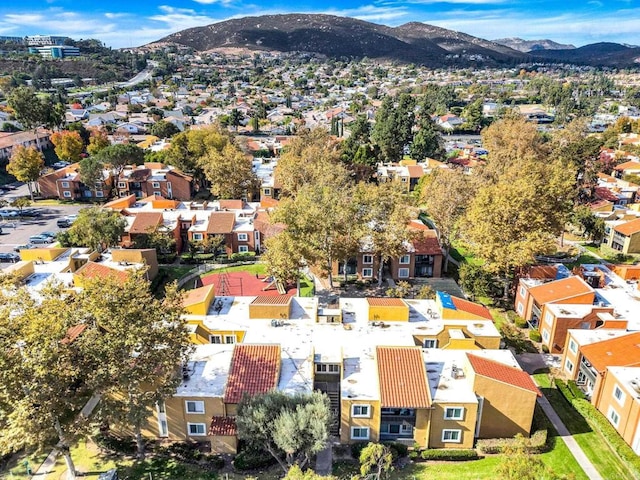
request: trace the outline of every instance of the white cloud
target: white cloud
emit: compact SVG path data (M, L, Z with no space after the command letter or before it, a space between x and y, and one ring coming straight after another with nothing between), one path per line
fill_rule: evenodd
M190 9L176 8L164 5L159 7L163 14L150 16L148 19L154 22L159 22L165 24L166 35L171 33L189 28L208 25L217 21L216 19L205 15L199 15L195 11Z

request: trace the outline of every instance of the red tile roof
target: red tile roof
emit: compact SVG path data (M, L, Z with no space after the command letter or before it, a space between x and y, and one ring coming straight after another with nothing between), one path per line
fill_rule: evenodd
M262 296L257 296L251 303L251 305L286 305L290 303L293 297L287 295L269 296L264 295Z
M70 344L82 334L86 328L86 324L80 324L75 326L68 329L66 335L61 341L62 344Z
M621 233L622 235L629 236L635 233L640 232L640 218L619 225L614 228L615 231Z
M467 354L471 366L477 375L489 378L526 390L533 392L538 396L542 396L541 392L527 373L517 368L471 354Z
M482 305L460 298L454 296L450 296L452 301L457 310L469 313L473 315L487 319L493 321L493 317L488 309Z
M438 240L437 235L434 230L428 230L423 232L423 234L413 241L413 246L416 254L421 255L443 255L442 249Z
M595 296L594 290L583 280L577 276L571 276L566 278L553 281L529 288L529 294L541 305L556 302L591 293Z
M280 345L264 345L236 344L231 362L231 366L224 396L224 403L238 404L244 394L251 395L262 394L274 389L277 385L280 367Z
M592 365L597 371L601 372L610 366L640 366L640 332L636 332L583 346L580 349L582 354Z
M409 175L410 178L420 178L425 175L425 173L423 167L419 165L408 165L407 168Z
M219 200L219 202L220 208L225 209L240 210L243 208L244 204L243 200Z
M407 305L402 299L398 298L386 298L370 297L372 298L367 298L367 302L370 307L376 306L393 307L406 307Z
M619 171L623 171L627 169L631 169L633 170L640 169L640 162L632 161L629 161L622 163L614 167L615 170Z
M183 298L183 306L188 306L197 304L205 301L211 291L215 288L214 285L205 285L205 286L189 290L185 294Z
M232 233L235 223L235 214L232 212L214 212L210 215L207 229L207 233L212 234L225 234Z
M163 223L163 216L161 212L142 212L136 214L135 218L129 230L129 233L134 234L147 234L156 227Z
M125 271L114 269L101 264L89 261L74 273L88 279L105 278L112 276L116 277L121 283L125 283L128 278L128 273Z
M235 418L231 417L213 416L211 421L210 428L208 435L211 436L233 436L237 435L237 428Z
M376 347L381 403L382 408L429 408L431 404L425 366L421 349L417 347Z

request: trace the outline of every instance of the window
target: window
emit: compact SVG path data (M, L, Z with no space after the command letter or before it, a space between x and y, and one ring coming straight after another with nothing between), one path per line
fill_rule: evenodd
M464 412L464 408L462 407L447 407L446 409L445 407L444 419L449 420L462 420L463 418Z
M442 442L449 443L460 443L461 441L461 430L457 430L446 429L442 430Z
M618 385L617 384L614 388L613 395L617 401L621 406L623 406L625 401L625 397L626 397L624 393Z
M118 182L117 186L121 189L125 189L127 186L126 182Z
M152 188L157 189L161 188L160 187L160 183L158 182L152 182Z
M186 406L186 412L189 413L204 413L204 401L187 401L185 402Z
M400 256L399 263L402 264L409 264L410 262L410 255L405 255L401 257Z
M153 195L157 196L161 196L161 192L159 191L155 191L154 190Z
M99 198L105 197L104 196L104 192L100 190L97 190L95 196Z
M517 309L518 314L521 315L523 314L523 310L524 310L522 303L518 302Z
M423 342L423 348L437 348L437 339L425 339Z
M265 188L263 191L265 196L270 196L271 194L271 189L269 188Z
M220 344L222 343L222 339L220 335L210 335L210 343L215 344Z
M65 181L61 182L61 187L64 188L69 188L70 184L68 183L70 182Z
M235 344L236 342L236 336L234 335L226 335L225 338L225 344Z
M362 277L365 278L371 278L373 275L373 269L371 268L363 268L362 271Z
M203 423L187 423L189 435L194 436L202 436L206 435L206 425Z
M572 373L574 368L574 365L568 358L565 362L565 370L571 373Z
M367 427L352 427L351 430L351 439L356 440L368 440L369 438L369 428Z
M203 234L201 233L194 233L193 236L193 240L202 240L203 238Z
M88 190L84 190L83 192L83 196L86 197L92 197L92 192Z
M238 248L239 253L247 253L249 250L248 246L244 245L240 245Z
M238 241L248 241L248 235L245 233L237 233Z
M542 333L542 337L545 342L548 342L550 337L548 330L544 329L543 329Z
M608 418L615 427L617 427L619 423L620 419L619 415L614 408L610 406L609 409L608 414Z
M576 343L572 338L569 343L569 350L574 353L577 353L577 345Z
M371 255L363 255L363 264L372 264L373 262L373 256Z
M162 437L168 437L168 429L167 420L165 419L160 419L159 422L159 436Z
M70 191L63 191L63 197L67 198L71 198L71 196L72 196Z
M553 322L553 315L550 313L552 312L546 312L545 315L544 320L547 325L552 326Z
M399 268L398 273L399 278L408 278L409 276L409 269L407 268Z
M526 290L524 286L521 286L519 290L519 294L521 297L525 297L526 293Z
M339 373L340 369L339 370L339 365L335 364L316 364L316 372L321 373Z
M354 417L360 417L369 418L370 416L370 406L368 405L360 405L354 404L353 406L352 404L352 409L351 416Z

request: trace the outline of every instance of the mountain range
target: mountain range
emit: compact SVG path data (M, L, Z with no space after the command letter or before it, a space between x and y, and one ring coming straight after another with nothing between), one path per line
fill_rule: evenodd
M486 40L463 33L413 21L397 27L389 27L352 18L318 14L285 14L231 19L206 26L190 28L167 36L154 43L175 44L186 46L200 52L232 47L258 51L305 52L333 57L360 58L364 57L414 63L432 67L461 66L506 66L532 62L561 63L617 67L629 66L640 63L640 48L611 43L598 43L578 48L545 40L527 42L519 39Z

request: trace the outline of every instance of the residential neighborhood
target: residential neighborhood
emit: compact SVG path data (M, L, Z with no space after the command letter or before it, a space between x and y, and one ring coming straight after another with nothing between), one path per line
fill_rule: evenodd
M28 85L0 86L0 160L2 164L0 250L3 256L0 301L5 393L0 394L3 466L16 477L24 455L46 454L35 467L45 475L93 475L78 450L91 443L96 456L108 451L113 458L94 468L102 473L117 467L128 478L145 478L149 460L178 461L166 452L184 448L200 459L182 464L184 478L195 478L198 469L229 478L281 478L293 465L337 478L360 478L361 450L379 444L395 470L386 478L425 478L435 464L452 469L473 461L485 479L516 453L556 478L636 478L640 473L640 359L636 353L640 331L640 114L630 89L639 87L637 74L558 65L461 71L361 60L339 61L290 53L196 52L159 47L147 55L165 60L172 67L137 85L69 91L59 100ZM20 101L55 103L59 118L30 124ZM562 84L590 106L551 104L544 91ZM42 436L26 435L27 419L36 417ZM552 465L541 460L543 453L572 459ZM8 398L19 393L24 400L13 408ZM594 455L587 444L602 446L602 455ZM585 95L586 86L606 93Z

